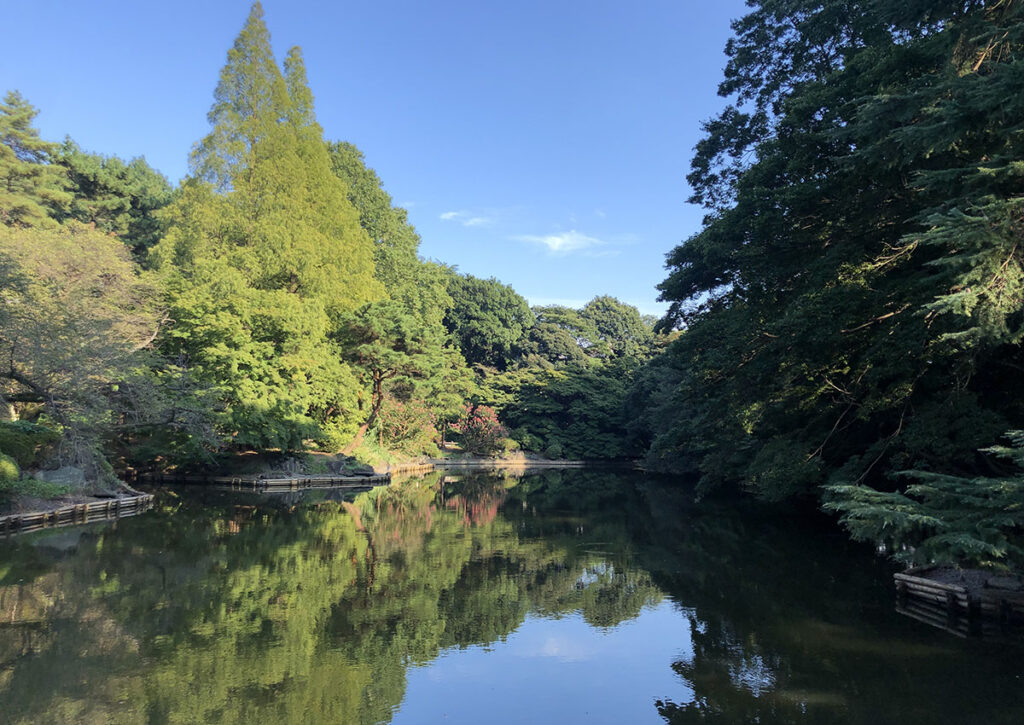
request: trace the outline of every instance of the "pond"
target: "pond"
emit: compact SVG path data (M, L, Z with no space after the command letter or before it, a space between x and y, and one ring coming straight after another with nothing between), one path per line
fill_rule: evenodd
M639 474L567 470L515 478L492 475L430 476L346 497L330 491L263 495L181 489L162 491L155 511L111 524L66 528L0 540L0 720L6 723L849 723L1024 723L1024 651L1018 643L962 639L895 613L890 566L825 523L759 507L693 502L684 485Z

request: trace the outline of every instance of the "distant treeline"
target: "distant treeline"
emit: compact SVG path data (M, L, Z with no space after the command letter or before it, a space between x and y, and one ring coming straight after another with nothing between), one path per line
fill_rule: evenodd
M731 489L770 499L804 499L840 513L855 536L885 541L904 556L996 565L1021 562L1024 489L1017 465L1024 457L1024 313L1024 21L1018 2L868 2L757 0L735 25L721 95L731 100L719 116L707 122L687 179L707 214L702 230L668 254L669 275L659 288L671 309L658 324L611 297L597 297L581 309L534 307L497 279L477 279L418 255L419 237L353 144L324 141L298 47L278 65L257 3L232 48L215 91L208 134L193 147L189 176L176 188L139 158L128 162L41 140L32 125L36 110L14 91L0 105L0 390L10 410L0 432L0 478L57 461L106 477L121 467L183 465L238 451L343 451L367 458L432 454L447 441L479 455L524 450L571 458L641 457L652 467L693 474L700 490Z

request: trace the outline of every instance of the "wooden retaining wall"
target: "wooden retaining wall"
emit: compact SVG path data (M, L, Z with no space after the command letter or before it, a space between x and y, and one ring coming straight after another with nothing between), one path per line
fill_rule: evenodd
M16 514L0 517L0 536L6 537L15 534L28 532L46 528L73 525L130 516L149 510L153 506L154 496L149 494L142 494L132 497L116 498L67 506L49 511L21 514Z
M986 618L1006 622L1017 620L1024 621L1024 592L998 588L970 589L962 584L942 582L926 577L935 567L914 567L893 575L899 599L898 610L915 618L939 626L938 620L965 617L967 621L963 632L980 630L981 626L972 624ZM961 629L958 625L948 622L941 627L952 631Z
M286 478L265 478L258 476L224 476L197 474L187 475L147 474L142 477L146 482L185 484L210 484L238 489L262 491L285 491L320 488L352 488L361 489L390 483L390 474L384 473L356 476L320 475L299 476Z
M539 469L587 468L609 464L598 464L588 461L546 460L527 459L437 459L430 463L437 468L444 469L455 468L478 469L506 469L510 470Z

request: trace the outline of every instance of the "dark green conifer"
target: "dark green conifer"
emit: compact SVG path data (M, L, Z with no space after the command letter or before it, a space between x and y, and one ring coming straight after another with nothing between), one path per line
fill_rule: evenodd
M40 139L37 130L31 124L39 112L16 91L8 91L0 105L0 222L12 226L53 226L52 217L58 214L67 206L71 197L67 190L67 178L63 167L53 164L59 148L57 144Z

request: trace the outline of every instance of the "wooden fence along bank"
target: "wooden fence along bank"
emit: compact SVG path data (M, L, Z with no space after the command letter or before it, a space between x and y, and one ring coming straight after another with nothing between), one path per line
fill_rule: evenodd
M141 494L133 497L114 498L88 503L75 504L48 511L22 514L14 514L0 517L0 538L19 533L24 533L47 528L88 523L97 521L110 520L133 515L149 510L153 506L154 496L150 494Z
M156 474L148 474L141 477L146 483L203 484L257 491L285 491L320 488L361 489L390 483L391 473L374 473L374 474L350 476L328 475L306 475L290 477L266 478L259 476L178 475Z
M978 571L968 572L958 581L948 575L948 571L940 567L923 566L912 568L894 575L898 599L897 612L960 636L980 635L987 637L998 636L1003 626L1024 621L1024 583L1014 577L995 576Z

